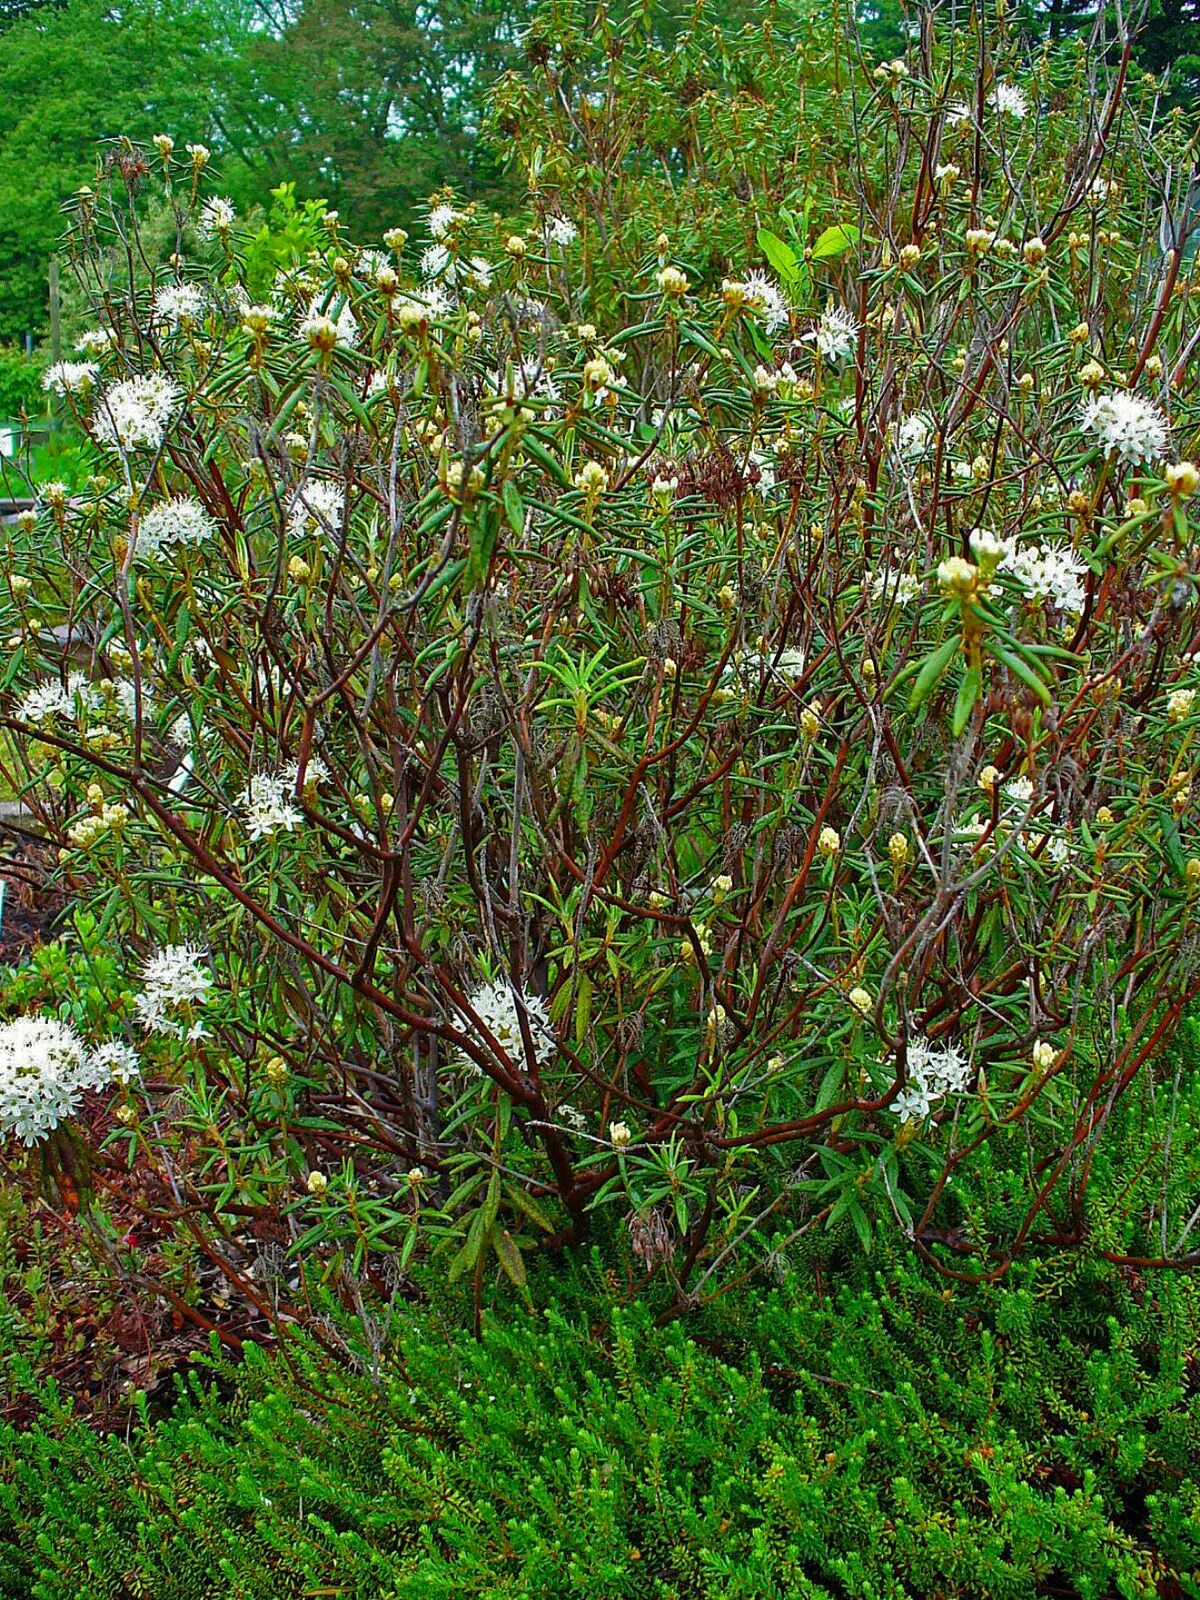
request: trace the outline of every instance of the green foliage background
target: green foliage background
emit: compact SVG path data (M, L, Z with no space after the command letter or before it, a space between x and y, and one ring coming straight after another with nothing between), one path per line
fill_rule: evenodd
M0 341L46 334L47 266L62 233L61 208L77 188L93 178L97 138L146 140L160 131L211 147L224 187L242 211L269 207L271 189L293 181L300 199L322 197L340 209L351 234L363 240L412 221L413 207L441 184L452 183L469 197L502 210L511 197L507 140L484 135L485 100L503 72L528 66L529 29L539 11L529 0L215 0L130 0L118 8L99 0L6 0L0 17ZM1151 0L1138 51L1144 69L1169 75L1170 93L1189 99L1200 83L1200 0ZM1095 0L1027 0L1013 10L1031 39L1086 31L1096 16ZM873 56L899 51L918 10L897 0L860 6L860 37ZM631 15L649 14L665 46L698 9L646 0L629 5ZM762 9L742 0L714 0L710 18L730 40ZM770 9L804 38L803 7L781 5Z

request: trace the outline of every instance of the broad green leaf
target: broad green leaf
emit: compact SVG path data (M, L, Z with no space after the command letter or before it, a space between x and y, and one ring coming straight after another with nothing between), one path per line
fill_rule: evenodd
M785 280L792 281L797 274L800 263L794 250L774 233L766 229L759 229L757 233L757 241L771 267Z
M859 243L861 236L860 230L853 224L838 224L827 228L819 235L812 248L812 259L817 260L833 259L847 252Z

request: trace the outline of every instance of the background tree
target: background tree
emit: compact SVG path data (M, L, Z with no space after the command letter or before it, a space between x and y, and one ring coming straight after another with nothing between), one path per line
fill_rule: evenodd
M7 30L0 60L0 338L13 339L45 325L48 260L62 233L62 203L95 172L95 139L123 135L145 139L162 129L177 129L186 140L216 141L220 133L222 92L233 56L246 40L237 11L218 5L161 6L154 0L134 0L118 12L101 0L72 0L68 5L46 5L32 10Z

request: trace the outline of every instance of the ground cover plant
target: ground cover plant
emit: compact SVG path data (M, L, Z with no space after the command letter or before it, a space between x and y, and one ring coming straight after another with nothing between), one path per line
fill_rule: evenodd
M335 1364L306 1339L271 1357L251 1345L238 1362L219 1355L198 1365L167 1418L98 1436L47 1393L36 1429L3 1428L0 1461L0 1593L15 1600L110 1600L137 1593L163 1600L461 1595L642 1596L743 1600L803 1596L1183 1596L1200 1592L1195 1283L1181 1275L1142 1276L1110 1266L1025 1259L1005 1286L948 1290L937 1275L885 1250L877 1263L826 1255L831 1290L814 1294L810 1259L783 1285L721 1300L688 1322L657 1329L630 1255L616 1274L608 1252L538 1285L543 1311L487 1317L480 1341L465 1328L462 1306L402 1298L379 1311L388 1355L343 1321L358 1360Z

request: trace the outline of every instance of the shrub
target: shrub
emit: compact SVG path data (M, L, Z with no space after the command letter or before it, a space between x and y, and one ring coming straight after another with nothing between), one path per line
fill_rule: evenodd
M124 146L75 215L74 257L101 319L92 361L58 370L57 389L108 461L77 500L51 489L14 535L0 617L14 644L3 692L19 783L61 846L63 879L142 969L103 1049L124 1077L111 1139L235 1284L268 1311L252 1270L263 1238L305 1260L276 1309L302 1317L315 1280L433 1246L476 1288L498 1267L522 1290L535 1239L577 1239L598 1214L622 1221L640 1264L671 1281L677 1310L697 1304L819 1227L901 1231L946 1273L999 1278L1032 1238L1082 1243L1109 1123L1135 1086L1167 1119L1152 1156L1170 1206L1119 1220L1114 1255L1140 1267L1189 1261L1190 1199L1169 1166L1182 1137L1162 1050L1196 984L1198 853L1190 777L1195 725L1195 399L1179 173L1192 157L1190 124L1155 121L1152 89L1127 86L1128 43L1102 83L1074 50L1025 64L1002 32L969 74L930 32L909 59L860 68L831 44L836 166L811 165L802 201L757 234L771 273L746 260L707 275L663 234L627 284L628 321L603 328L585 320L598 250L539 190L524 230L495 236L477 211L435 196L424 248L357 249L327 213L323 247L278 279L269 305L249 301L237 218L205 185L204 159ZM180 241L200 237L202 257L144 288L114 276L149 182L170 186ZM1003 1205L976 1210L967 1197L1000 1173Z
M41 368L16 347L0 345L0 425L17 420L25 413L36 414L44 409L44 403L40 385Z

